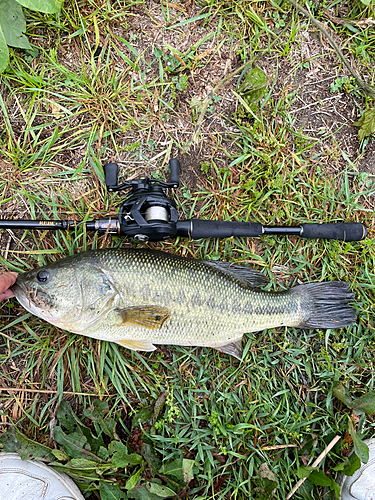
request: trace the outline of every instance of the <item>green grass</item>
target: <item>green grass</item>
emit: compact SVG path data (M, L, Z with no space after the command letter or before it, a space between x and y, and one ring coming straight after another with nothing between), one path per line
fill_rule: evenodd
M115 482L130 499L146 493L137 486L153 483L173 488L182 499L283 499L336 434L342 438L318 467L330 480L338 477L334 468L344 461L353 443L348 431L350 418L363 438L374 435L374 415L361 416L358 422L333 389L343 383L354 401L374 389L375 279L374 213L375 209L373 176L359 171L357 156L373 147L373 138L359 145L354 128L346 127L358 154L350 155L340 130L325 129L319 134L303 132L296 110L301 106L299 85L283 84L282 75L299 76L325 57L327 48L307 60L300 57L304 31L316 31L286 3L214 0L188 4L134 2L130 5L66 2L60 15L50 16L28 13L28 34L39 55L14 50L8 70L0 77L0 218L87 219L116 216L122 197L105 191L101 165L108 161L119 161L121 180L149 175L168 180L168 158L179 156L183 165L180 188L174 195L180 217L261 222L265 225L296 225L310 221L332 222L355 221L365 223L370 232L364 242L316 241L282 237L190 241L179 238L148 246L181 255L243 263L256 267L271 278L270 289L282 289L309 281L344 280L352 283L358 317L356 325L339 330L313 331L279 328L244 336L244 360L240 362L210 349L166 346L152 353L135 353L111 344L63 332L28 314L13 300L1 304L0 336L0 416L29 438L64 452L63 446L50 440L50 423L62 401L68 401L80 421L109 449L109 441L122 442L129 452L141 453L141 462L89 479L83 468L70 466L57 454L55 462L68 469L90 500L111 498L102 485ZM2 268L22 272L86 249L130 245L130 240L87 233L83 229L67 233L2 231L0 243ZM240 82L236 77L223 86L207 110L197 143L185 149L195 130L197 117L190 105L192 96L202 102L214 85L249 59L268 69L269 83L265 97L252 115L239 93ZM343 4L352 25L329 23L341 41L362 70L372 80L373 27L358 23L367 13L361 2L327 2L337 17ZM109 403L109 413L102 418L116 420L116 435L103 432L96 421L88 421L87 413L98 398ZM294 495L294 499L335 498L332 488L314 483L311 476ZM168 466L192 459L194 479L188 485L168 474ZM372 103L355 88L344 95L354 114ZM93 47L104 46L98 61L93 57ZM323 12L311 9L316 18L326 22ZM140 421L142 439L133 437ZM333 73L330 83L345 75ZM187 39L194 34L194 45Z

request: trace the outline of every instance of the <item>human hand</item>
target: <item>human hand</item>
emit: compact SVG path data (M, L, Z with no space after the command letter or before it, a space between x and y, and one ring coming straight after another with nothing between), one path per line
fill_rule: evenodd
M13 272L6 272L0 275L0 302L3 300L15 296L10 288L15 282L17 277L17 273Z

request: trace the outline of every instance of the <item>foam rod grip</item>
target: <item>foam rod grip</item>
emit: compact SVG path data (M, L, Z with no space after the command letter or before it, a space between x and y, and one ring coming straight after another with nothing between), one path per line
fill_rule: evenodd
M196 219L191 219L191 230L189 235L192 239L211 238L223 238L235 236L236 237L254 237L261 236L263 232L262 224L258 223L237 222L223 221L216 221Z
M360 241L366 238L367 230L363 224L359 223L310 223L308 224L301 224L302 232L301 237L305 238L322 239L329 239L347 241Z

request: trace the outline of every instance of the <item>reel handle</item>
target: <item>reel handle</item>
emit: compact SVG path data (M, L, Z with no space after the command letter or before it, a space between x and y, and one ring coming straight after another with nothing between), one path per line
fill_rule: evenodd
M118 174L119 168L117 164L115 163L108 163L103 166L104 173L105 175L105 183L108 190L108 191L112 192L118 185Z
M172 159L169 161L170 173L170 183L173 184L173 187L176 188L179 186L180 163L178 159Z

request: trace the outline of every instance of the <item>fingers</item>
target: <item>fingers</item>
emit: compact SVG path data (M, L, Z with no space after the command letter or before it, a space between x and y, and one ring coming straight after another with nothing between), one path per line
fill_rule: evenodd
M0 302L4 300L9 298L14 297L14 293L9 289L5 291L0 293Z
M7 291L8 288L14 284L17 278L17 273L13 272L7 272L0 275L0 294L6 291ZM10 295L13 296L13 295L14 294Z

